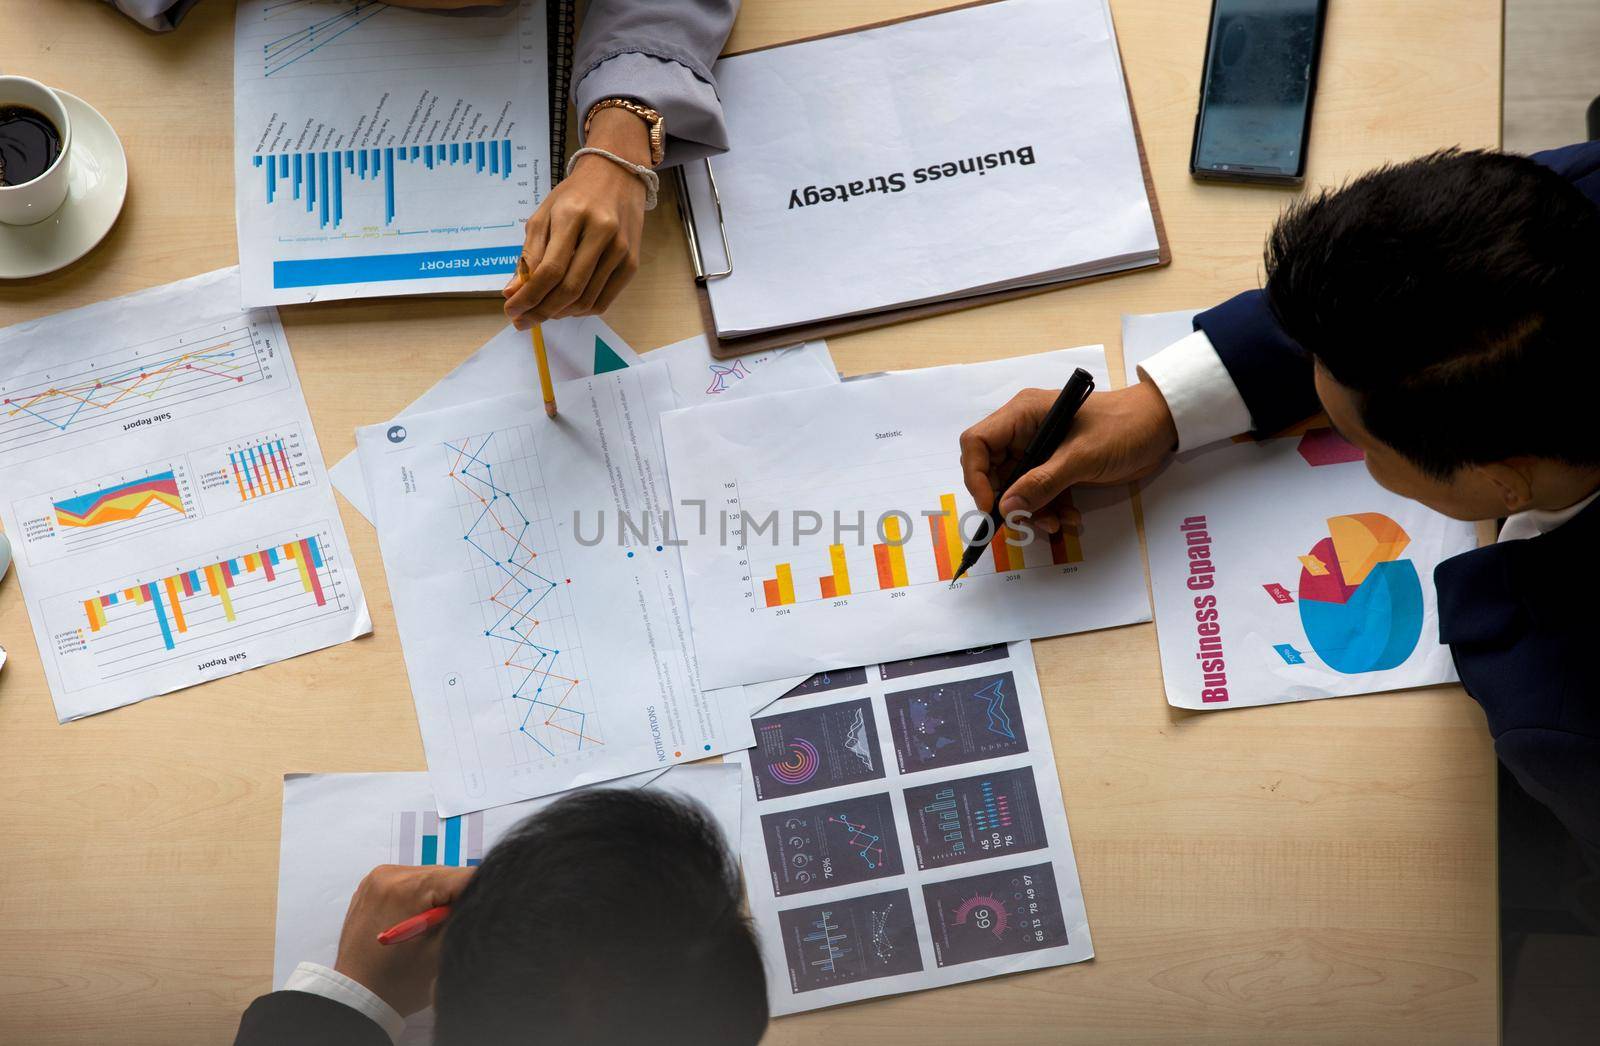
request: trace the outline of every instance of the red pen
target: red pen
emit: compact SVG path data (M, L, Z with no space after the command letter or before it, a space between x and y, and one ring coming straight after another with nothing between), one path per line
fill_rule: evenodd
M446 905L432 908L412 917L406 919L379 934L377 938L379 945L390 945L408 941L425 933L442 923L450 915L450 907Z

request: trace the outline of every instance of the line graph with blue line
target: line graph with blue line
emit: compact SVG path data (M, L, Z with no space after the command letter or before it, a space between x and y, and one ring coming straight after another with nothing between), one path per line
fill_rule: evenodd
M319 51L389 10L389 5L375 0L357 0L339 4L333 14L321 17L262 46L263 75L270 77L281 74L302 60ZM268 19L302 15L309 11L326 10L328 5L307 0L279 0L264 7L263 16Z
M259 391L255 386L271 382L276 373L273 350L250 322L237 320L198 327L168 337L116 350L63 366L26 373L0 384L0 456L38 451L68 436L121 431L125 425L152 423L164 413L192 407L224 406L220 399Z
M253 156L251 166L262 171L265 197L268 204L296 204L315 217L320 228L340 229L344 224L345 181L369 182L382 186L384 225L393 225L397 214L395 181L397 168L401 163L428 172L455 168L502 182L510 182L513 169L513 142L507 138L487 141L282 153Z
M527 758L534 760L593 750L604 744L600 719L591 704L576 623L564 594L572 580L563 574L558 548L550 538L547 508L531 431L518 427L444 443L450 479L454 482L467 568L478 585L476 608L502 694L507 730L524 740Z

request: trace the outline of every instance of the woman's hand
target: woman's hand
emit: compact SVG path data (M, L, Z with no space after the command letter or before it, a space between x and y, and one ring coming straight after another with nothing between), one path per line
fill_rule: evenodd
M520 331L534 324L555 318L604 313L637 271L644 224L645 186L637 176L601 155L580 156L571 174L552 191L528 222L524 252L531 274L526 281L514 278L503 291L506 315ZM649 165L650 151L647 124L639 117L618 107L597 111L586 144L613 152L632 162Z

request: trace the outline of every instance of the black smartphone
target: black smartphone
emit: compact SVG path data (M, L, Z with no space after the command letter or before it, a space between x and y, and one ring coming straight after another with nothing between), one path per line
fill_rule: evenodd
M1312 107L1328 0L1213 0L1190 163L1191 175L1200 179L1295 184L1303 180Z

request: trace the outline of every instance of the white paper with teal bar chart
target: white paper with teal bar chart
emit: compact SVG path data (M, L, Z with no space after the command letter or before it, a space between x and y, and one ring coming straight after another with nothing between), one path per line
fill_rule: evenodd
M227 269L0 330L0 513L15 550L19 577L59 719L74 719L339 643L371 631L371 623L291 355L274 309L240 310L238 271Z
M507 8L443 14L409 10L369 0L239 0L235 36L235 191L244 304L253 306L372 296L498 291L513 272L523 239L522 227L550 187L545 3L541 0L521 0Z

